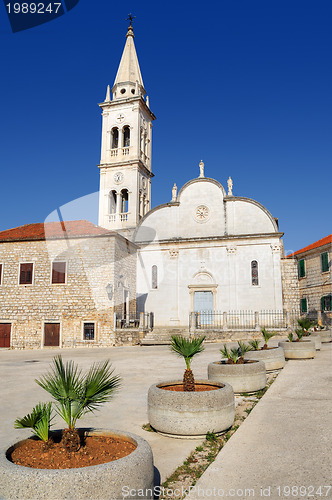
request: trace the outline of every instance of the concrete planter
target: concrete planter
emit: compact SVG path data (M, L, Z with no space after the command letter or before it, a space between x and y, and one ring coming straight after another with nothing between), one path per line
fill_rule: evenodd
M314 358L316 353L315 345L313 341L302 341L298 342L280 341L279 346L283 348L286 359L307 359Z
M213 362L208 365L208 379L211 381L216 381L224 383L226 382L232 386L235 394L244 392L251 393L263 389L266 385L266 371L264 361L251 360L243 364L229 364L225 361Z
M320 336L322 344L323 343L328 343L332 341L332 330L322 330L316 333Z
M305 341L313 341L315 345L315 349L318 350L322 349L321 348L321 338L320 336L316 334L313 334L307 337L304 337L300 340Z
M101 430L97 430L86 433L90 435L104 435L125 438L138 446L130 455L112 462L80 468L50 470L52 469L35 469L14 464L7 459L6 454L23 442L21 441L0 451L0 496L1 500L14 499L68 499L72 498L79 499L100 499L117 500L125 497L126 488L136 491L140 489L147 490L147 494L143 498L153 498L153 487L154 472L152 451L148 443L142 438L134 434L115 431ZM136 496L130 496L130 498L142 498L138 491Z
M282 369L285 365L285 358L283 349L280 347L273 348L268 348L267 350L249 351L243 355L245 359L250 359L263 361L265 365L266 371L269 372Z
M218 389L198 392L178 392L162 389L162 387L173 385L182 385L182 381L171 381L152 385L149 389L148 394L148 416L150 425L161 434L171 437L180 438L197 438L204 437L209 432L221 433L233 425L235 413L234 394L232 387L228 384L224 384L203 380L194 380L198 384L214 386Z

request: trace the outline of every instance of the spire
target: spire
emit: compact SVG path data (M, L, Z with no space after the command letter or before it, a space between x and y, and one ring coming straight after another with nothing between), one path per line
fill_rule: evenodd
M109 102L111 101L110 92L110 87L108 84L107 89L106 95L105 102Z
M126 37L127 38L118 70L112 90L115 99L131 97L131 94L136 95L145 95L146 91L145 91L141 73L138 60L134 42L134 34L132 24L132 17L130 14L130 25L129 25Z

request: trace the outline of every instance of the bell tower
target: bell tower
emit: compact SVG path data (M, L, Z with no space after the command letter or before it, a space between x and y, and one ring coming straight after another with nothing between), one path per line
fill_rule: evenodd
M102 110L102 136L100 170L99 214L99 225L107 229L119 231L129 238L141 218L150 210L151 196L151 179L153 175L151 169L151 155L152 123L155 118L149 107L149 99L146 95L134 43L134 36L131 15L130 23L126 37L126 42L113 87L108 86L105 101L99 105Z

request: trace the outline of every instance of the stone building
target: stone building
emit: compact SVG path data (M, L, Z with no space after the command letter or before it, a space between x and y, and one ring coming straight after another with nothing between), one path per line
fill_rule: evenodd
M114 313L132 310L135 314L136 302L136 246L118 234L96 226L87 221L70 221L59 223L31 224L0 232L0 347L30 347L88 345L110 345L129 340L114 333ZM130 341L135 340L130 333Z
M302 314L307 314L314 319L321 319L325 322L332 319L332 285L331 278L332 234L329 235L287 256L287 260L295 262L297 266L298 276L299 290L300 310Z

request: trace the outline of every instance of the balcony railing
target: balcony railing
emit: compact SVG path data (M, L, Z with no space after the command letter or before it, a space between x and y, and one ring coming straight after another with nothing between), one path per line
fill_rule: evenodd
M110 156L112 157L116 157L121 155L126 156L130 154L130 146L126 147L118 148L114 148L110 149Z
M124 222L126 222L128 219L129 212L125 213L121 213L117 214L118 213L109 214L107 215L108 219L108 222L113 223L117 221Z

